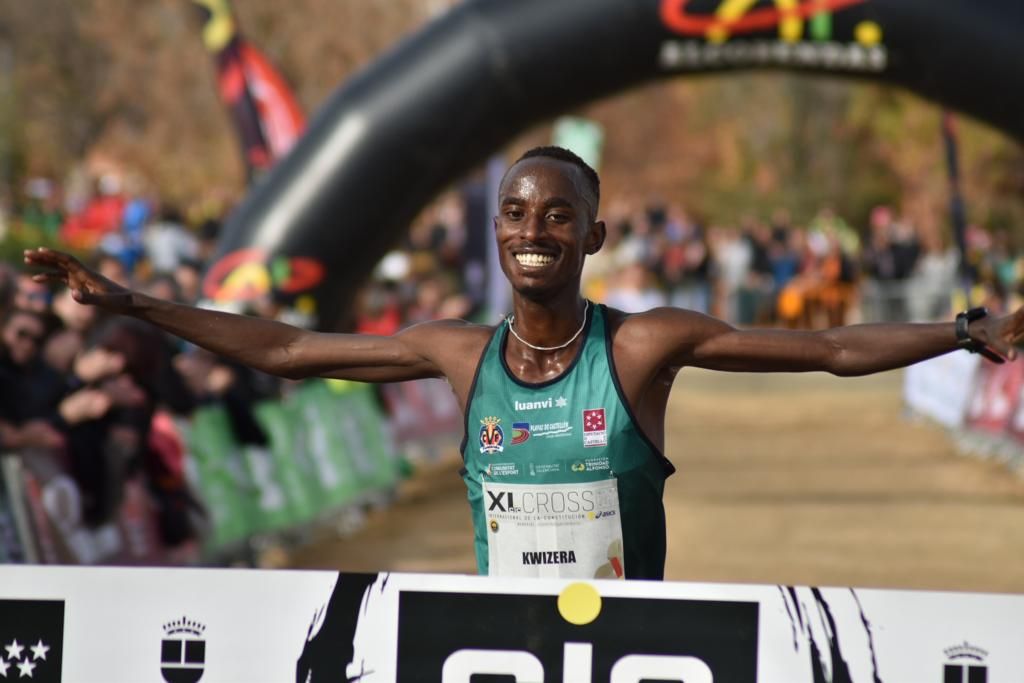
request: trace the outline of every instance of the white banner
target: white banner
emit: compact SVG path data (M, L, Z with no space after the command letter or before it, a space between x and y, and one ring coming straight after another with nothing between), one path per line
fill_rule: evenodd
M981 356L964 352L954 352L909 366L904 371L904 399L910 409L947 427L955 429L963 426Z
M539 579L497 579L469 576L396 574L340 575L330 572L93 568L0 566L0 681L107 683L228 683L341 681L467 683L486 674L524 683L637 683L648 680L694 683L1018 683L1024 679L1024 652L1019 641L1024 628L1024 596L773 586Z

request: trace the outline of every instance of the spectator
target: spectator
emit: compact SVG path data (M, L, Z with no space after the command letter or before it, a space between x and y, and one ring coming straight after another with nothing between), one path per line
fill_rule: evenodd
M175 207L169 206L162 211L159 219L146 228L143 239L146 253L154 271L161 273L173 273L182 261L195 262L199 255L200 247L199 240L185 226L180 212Z
M653 276L648 268L642 262L635 262L626 265L614 276L608 291L606 303L627 312L638 312L665 305L667 301L665 296L653 281Z

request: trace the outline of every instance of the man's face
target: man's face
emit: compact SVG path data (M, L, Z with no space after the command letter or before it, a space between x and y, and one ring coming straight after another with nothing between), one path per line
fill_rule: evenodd
M515 291L533 296L556 292L567 286L578 287L585 256L598 251L604 236L604 225L593 221L593 211L586 201L585 182L581 172L572 164L549 158L538 157L523 160L510 169L499 190L499 214L495 218L495 229L502 269Z
M15 313L9 318L2 331L2 341L12 362L18 366L24 366L31 362L39 353L45 334L45 329L42 322L35 316L22 313Z

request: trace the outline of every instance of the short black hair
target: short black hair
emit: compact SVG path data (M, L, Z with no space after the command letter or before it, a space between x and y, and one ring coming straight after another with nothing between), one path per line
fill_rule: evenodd
M24 308L20 308L15 306L11 306L2 312L2 317L0 317L0 327L6 326L11 320L18 316L30 317L35 319L44 327L44 338L49 336L55 330L60 327L60 320L53 313Z
M512 166L526 159L542 157L553 159L571 164L580 169L593 196L592 210L595 215L591 217L595 219L600 201L600 180L596 171L580 157L570 150L557 146L539 146L528 150L521 155Z

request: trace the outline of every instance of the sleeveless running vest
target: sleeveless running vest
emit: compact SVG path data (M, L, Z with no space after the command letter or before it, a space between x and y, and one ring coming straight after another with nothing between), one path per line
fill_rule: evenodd
M558 378L541 383L527 383L514 376L505 362L508 322L499 325L480 358L466 408L466 430L461 449L464 460L463 476L472 513L476 557L480 574L511 576L662 579L665 559L664 481L675 469L641 431L622 392L612 358L610 333L605 306L591 304L583 341L570 367Z

